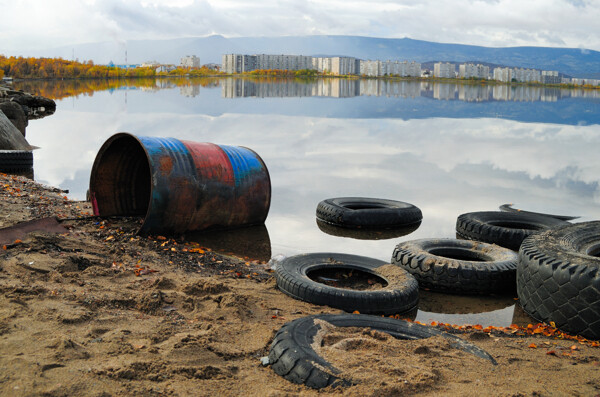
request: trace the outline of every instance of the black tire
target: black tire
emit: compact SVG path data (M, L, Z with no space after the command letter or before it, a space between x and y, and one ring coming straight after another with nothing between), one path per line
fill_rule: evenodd
M580 218L579 216L572 216L560 215L541 213L526 211L518 209L512 207L513 204L504 204L499 207L500 211L510 212L514 212L522 214L540 215L558 219L561 220L568 221Z
M511 250L497 246L479 242L453 239L421 239L398 244L395 248L392 257L392 263L405 269L417 279L420 287L444 292L474 294L486 294L498 292L514 291L517 260L517 254Z
M417 230L422 222L414 223L410 225L396 228L388 229L354 229L336 226L317 219L317 225L319 229L325 233L333 236L350 238L362 240L379 240L396 238L405 236Z
M278 288L286 294L296 299L319 305L325 305L349 312L358 311L362 313L395 314L405 313L414 309L418 303L418 284L414 277L404 270L383 261L361 256L331 253L313 253L290 257L283 260L276 266L276 280ZM316 274L320 271L334 271L336 270L348 270L366 273L376 279L383 279L387 285L380 289L362 290L335 287L310 279L309 274Z
M517 251L525 238L541 231L551 228L570 224L567 222L553 218L539 215L494 211L486 211L484 212L475 212L462 214L457 218L456 229L457 234L461 238L495 244Z
M317 206L316 215L318 220L341 227L354 228L380 228L384 229L389 228L395 228L410 225L422 221L422 214L421 210L412 204L399 201L373 198L347 197L324 199Z
M517 270L517 291L522 308L534 319L548 323L554 322L556 327L566 332L583 336L590 339L600 340L600 221L575 224L552 230L530 237L524 241L519 252L519 262Z
M291 382L318 389L330 386L334 387L351 385L350 381L339 377L340 371L314 351L312 346L316 336L322 325L314 320L321 320L337 327L355 327L368 328L387 333L398 339L412 340L428 338L434 336L443 336L451 341L452 346L488 360L496 366L496 361L488 353L476 346L458 337L434 328L391 318L363 315L351 315L347 314L337 315L330 314L304 317L287 323L277 332L270 346L269 363L275 372Z
M31 169L33 165L33 155L31 151L23 150L0 150L0 172L23 172Z

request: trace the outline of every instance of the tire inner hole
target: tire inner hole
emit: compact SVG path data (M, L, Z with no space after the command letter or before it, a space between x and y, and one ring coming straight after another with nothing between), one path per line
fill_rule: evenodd
M345 267L336 267L333 266L325 268L320 268L307 272L307 276L312 280L319 283L338 288L357 290L361 291L365 290L380 289L386 287L388 284L386 280L374 274L357 269Z
M543 227L527 223L524 223L516 221L495 221L493 222L489 222L490 225L494 226L507 228L512 229L538 230L543 230L544 228Z
M427 250L429 253L434 255L451 259L467 261L484 262L493 261L493 258L481 252L458 247L438 247Z
M593 246L588 249L587 254L591 256L598 257L600 258L600 244L598 244Z

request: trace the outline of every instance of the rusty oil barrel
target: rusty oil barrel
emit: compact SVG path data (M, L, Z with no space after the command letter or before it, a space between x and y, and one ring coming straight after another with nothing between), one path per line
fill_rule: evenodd
M144 216L144 221L138 232L142 234L175 234L211 228L230 228L264 223L270 206L271 192L270 177L266 166L258 154L248 148L178 140L174 138L144 137L126 133L118 133L109 138L100 148L93 165L90 180L90 198L96 216Z

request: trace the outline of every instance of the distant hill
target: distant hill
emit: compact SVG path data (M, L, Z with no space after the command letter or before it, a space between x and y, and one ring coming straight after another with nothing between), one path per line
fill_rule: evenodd
M536 47L508 47L500 48L430 42L406 38L398 39L375 38L358 36L303 36L226 38L216 35L207 37L198 37L164 40L136 40L125 42L109 42L82 44L37 51L0 50L5 55L60 57L71 59L73 55L80 60L92 60L96 63L106 64L110 61L118 64L125 63L125 49L128 55L127 61L132 64L152 60L164 63L179 64L180 58L186 55L195 55L200 57L202 63L221 63L221 54L230 53L255 54L255 53L342 56L350 56L363 59L398 60L412 60L423 63L441 61L447 61L460 63L478 61L496 65L553 70L575 77L600 78L600 52L591 50L568 48Z

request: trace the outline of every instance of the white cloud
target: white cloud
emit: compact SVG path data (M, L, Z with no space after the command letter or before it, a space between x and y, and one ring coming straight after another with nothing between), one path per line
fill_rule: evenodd
M258 2L235 0L181 0L177 1L121 0L86 1L62 0L0 0L0 8L6 17L0 27L1 46L5 49L36 49L96 41L170 38L219 34L230 37L326 34L400 38L404 37L441 42L451 42L489 46L557 46L600 50L600 32L596 26L600 17L600 2L579 0L499 0L493 1L471 0L458 0L451 2L436 0L377 0L373 1L355 0L306 1L296 0L269 0Z

